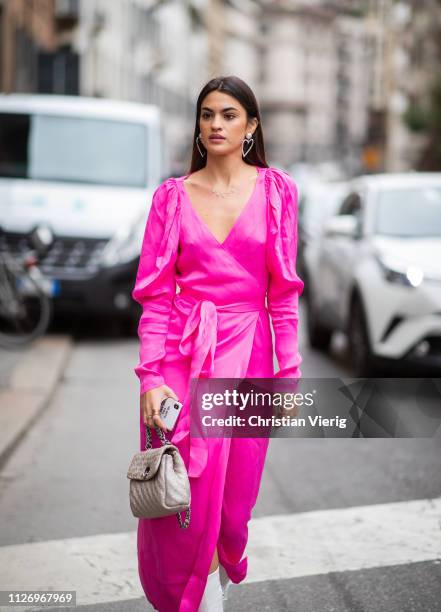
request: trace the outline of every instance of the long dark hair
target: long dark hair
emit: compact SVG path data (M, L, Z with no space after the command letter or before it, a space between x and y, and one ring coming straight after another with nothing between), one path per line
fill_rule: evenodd
M257 165L263 167L268 167L265 157L264 141L260 114L258 104L255 96L252 90L243 80L236 76L227 76L212 78L202 89L197 99L195 128L194 132L191 164L189 174L205 167L207 159L207 153L203 158L200 154L196 145L196 139L200 131L199 124L202 103L205 97L213 91L219 91L224 92L233 97L246 109L248 121L254 117L259 121L258 125L253 134L254 144L247 156L243 158L246 163L250 165ZM204 151L204 145L199 141L200 148Z

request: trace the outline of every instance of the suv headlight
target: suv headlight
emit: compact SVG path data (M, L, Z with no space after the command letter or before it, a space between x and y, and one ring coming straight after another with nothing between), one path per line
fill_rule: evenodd
M383 254L377 254L376 258L384 274L385 279L391 282L415 288L420 286L424 279L424 274L421 268L417 266L409 264L391 256L387 256Z
M106 267L109 267L127 263L135 259L140 255L145 227L145 221L143 217L130 228L123 228L111 239L102 253L101 264Z

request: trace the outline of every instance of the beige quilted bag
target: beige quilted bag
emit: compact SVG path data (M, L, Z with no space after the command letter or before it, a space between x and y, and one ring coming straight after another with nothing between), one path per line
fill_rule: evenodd
M140 518L156 518L176 513L181 528L188 528L190 521L190 509L191 495L189 479L185 465L178 448L166 439L162 429L155 425L156 431L162 442L162 446L158 448L152 448L150 428L146 425L146 450L136 453L133 457L126 476L130 479L130 506L134 516ZM185 519L183 522L180 513L186 509Z

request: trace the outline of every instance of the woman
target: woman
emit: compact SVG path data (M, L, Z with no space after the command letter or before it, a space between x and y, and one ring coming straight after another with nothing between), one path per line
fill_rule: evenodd
M142 450L145 446L145 424L166 429L159 416L160 400L169 395L185 404L168 439L179 448L189 475L191 490L191 520L188 529L181 529L175 515L138 521L139 576L147 598L159 612L187 612L223 610L219 574L223 587L245 580L248 559L244 554L248 536L247 525L258 494L269 438L198 438L189 436L189 383L191 377L242 378L300 377L301 358L297 347L298 299L304 284L296 273L297 227L297 188L288 174L266 164L259 109L253 92L241 79L231 76L209 80L198 96L192 160L189 174L164 181L155 191L147 222L133 297L144 308L139 323L140 361L134 370L140 380L141 403L140 420ZM274 328L275 350L281 370L274 376L272 339L269 314ZM162 445L153 429L153 447Z

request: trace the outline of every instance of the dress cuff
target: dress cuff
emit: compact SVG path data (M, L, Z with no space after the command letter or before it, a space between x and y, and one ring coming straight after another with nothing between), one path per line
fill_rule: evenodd
M151 375L145 378L141 379L140 386L140 395L142 395L146 392L154 388L165 384L165 381L162 375L156 374L158 375Z

